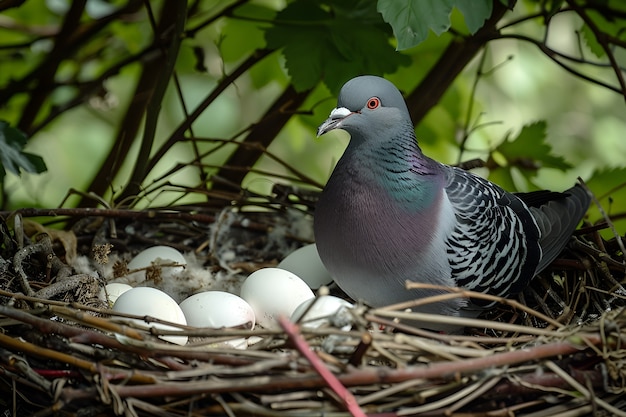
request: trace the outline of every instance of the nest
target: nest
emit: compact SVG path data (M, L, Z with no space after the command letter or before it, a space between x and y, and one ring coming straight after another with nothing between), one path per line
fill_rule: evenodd
M402 320L420 318L399 305L375 310L359 305L352 311L349 328L331 317L327 326L314 329L281 319L281 330L181 328L194 341L184 346L171 345L156 337L169 332L126 325L98 296L106 274L125 274L125 256L153 244L166 244L196 255L200 264L221 280L213 288L233 283L254 269L275 264L278 259L307 241L306 222L311 220L305 197L284 199L275 210L255 211L243 208L210 211L188 208L134 211L107 209L24 210L3 214L0 268L0 386L3 415L124 416L400 416L423 415L474 416L539 416L626 415L626 354L625 273L623 245L619 236L603 239L598 231L606 226L586 226L575 235L564 254L516 300L497 299L497 306L479 319L459 323L467 327L464 334L441 334L406 325ZM82 256L108 273L78 273L74 260ZM257 341L246 349L224 348L223 341L244 337ZM220 257L220 248L230 247L238 256L227 261ZM457 289L450 289L449 297L482 297ZM158 268L148 275L156 287L159 283ZM62 220L61 230L41 225ZM294 211L302 222L295 227ZM122 344L114 335L126 335ZM39 215L37 224L27 219Z

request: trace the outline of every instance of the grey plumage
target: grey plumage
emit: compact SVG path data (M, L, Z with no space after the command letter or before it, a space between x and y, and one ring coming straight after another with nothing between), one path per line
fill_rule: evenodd
M418 145L404 99L393 84L379 77L363 76L347 82L341 90L336 108L318 130L318 136L334 129L345 129L351 136L350 143L334 170L317 204L315 216L315 236L320 257L338 285L348 294L373 306L380 306L433 295L433 291L404 289L405 280L455 286L506 297L519 292L560 253L588 208L590 198L579 185L561 193L544 191L531 193L513 194L486 180L466 171L439 163L423 155ZM424 306L419 311L449 315L471 315L468 311L477 307L459 299Z

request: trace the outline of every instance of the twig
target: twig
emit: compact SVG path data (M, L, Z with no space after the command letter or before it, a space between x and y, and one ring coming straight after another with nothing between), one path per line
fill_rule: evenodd
M579 392L589 401L595 403L613 415L622 417L626 417L626 411L617 409L588 390L588 389L573 378L566 372L552 361L545 361L544 365L570 384L572 388Z
M13 211L0 211L0 216L5 217L17 213L24 217L56 217L60 216L77 217L100 217L130 219L152 219L157 218L165 220L183 220L209 224L215 222L215 215L200 213L193 211L180 211L165 209L152 209L136 210L116 208L112 209L88 208L60 208L52 209L30 208L24 208Z
M184 134L193 123L216 98L229 86L244 73L257 63L274 51L266 49L262 49L256 51L230 74L223 78L218 85L192 112L170 136L166 142L159 148L151 158L145 170L146 174L150 172L155 166L160 161L170 148L184 138Z
M117 369L107 367L103 367L95 363L75 357L75 356L54 350L41 347L25 341L18 340L4 334L0 333L0 345L12 350L42 358L52 360L82 369L92 373L104 373L108 378L125 379L143 384L156 382L155 378L134 369L130 370L121 368Z
M354 397L328 369L312 350L298 330L298 326L292 323L286 317L279 317L278 321L280 325L287 334L289 338L296 348L311 364L315 370L322 378L329 387L337 394L345 408L349 411L352 416L357 417L365 417L365 413L362 411Z
M343 386L362 386L370 384L384 384L397 383L414 379L421 379L437 381L448 380L458 380L459 376L496 367L530 362L552 357L569 355L579 352L587 345L596 345L601 343L601 339L597 334L578 334L571 342L557 342L534 346L526 349L493 354L489 357L465 359L460 361L431 363L427 366L410 366L400 369L393 369L382 366L375 366L364 369L351 370L336 377ZM165 396L169 395L182 396L205 393L209 391L214 393L227 392L248 392L279 391L285 389L306 389L321 388L328 385L319 375L307 373L296 376L292 375L255 376L244 380L238 379L214 379L205 381L173 382L166 384L114 386L115 391L121 398L134 397ZM79 397L87 398L94 394L86 391Z
M421 406L405 409L398 413L399 416L408 415L414 415L436 410L449 405L448 409L446 409L443 415L451 415L457 408L462 407L466 399L475 395L481 395L487 388L487 390L491 388L498 382L499 378L495 377L496 378L489 378L487 381L483 380L478 381L461 389L454 393L443 398Z
M595 78L588 76L561 61L556 57L564 58L564 59L576 61L577 60L552 49L542 42L521 34L500 34L494 39L514 39L524 41L534 45L546 56L563 69L579 78L621 94L623 93L621 89L613 85L607 83Z
M625 263L626 261L626 248L622 240L620 235L614 225L610 218L598 200L595 195L587 186L583 180L579 177L578 179L580 183L590 196L591 196L592 200L599 210L605 221L608 226L613 234L620 249Z
M578 14L593 33L596 39L606 54L610 62L615 74L621 88L621 93L626 101L626 83L620 67L607 40L607 34L601 31L595 23L589 16L583 8L578 5L575 1L570 0L566 0L570 7ZM621 40L617 41L621 43Z
M163 1L161 13L161 19L157 25L152 21L155 41L161 43L164 37L168 42L168 46L162 50L163 60L157 68L143 69L150 71L156 71L158 75L150 93L150 98L145 111L145 124L139 151L129 180L126 187L118 201L137 193L148 172L149 159L155 139L158 121L161 114L161 108L163 99L173 73L181 43L186 19L187 5L186 1L170 0ZM149 2L145 4L150 17L152 11Z
M563 324L537 311L514 300L496 296L489 294L467 290L462 288L454 287L455 288L424 283L420 283L411 281L406 281L406 289L429 289L449 292L449 294L444 294L430 297L426 297L415 301L387 306L378 310L398 310L417 306L459 297L466 298L475 298L499 303L510 306L516 309L523 311L540 319L557 328L563 328Z
M396 318L423 323L429 323L447 325L459 327L485 328L509 332L541 336L554 336L556 331L532 327L481 319L476 319L461 317L453 317L435 314L386 310L380 309L371 310L371 314L386 317Z

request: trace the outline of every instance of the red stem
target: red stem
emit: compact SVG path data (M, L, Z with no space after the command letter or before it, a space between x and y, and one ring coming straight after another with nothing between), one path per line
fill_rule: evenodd
M352 416L357 417L366 417L366 415L359 406L355 398L352 394L325 365L321 360L311 349L306 341L299 332L299 327L284 317L279 317L278 322L288 336L295 347L311 364L315 370L322 378L327 385L336 393Z

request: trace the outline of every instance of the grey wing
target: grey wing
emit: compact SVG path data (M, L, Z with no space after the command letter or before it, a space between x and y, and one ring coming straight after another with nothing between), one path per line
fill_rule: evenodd
M559 255L568 242L572 234L588 209L591 201L591 197L584 188L578 184L562 193L540 191L528 193L519 193L515 195L527 204L535 219L541 232L540 244L542 249L542 257L537 269L537 273L541 271Z
M450 167L447 171L447 185L445 190L456 215L457 223L447 242L447 253L453 276L460 287L476 291L501 296L507 296L521 291L535 274L536 268L541 258L540 235L539 228L527 206L518 198L490 182L466 171Z

